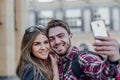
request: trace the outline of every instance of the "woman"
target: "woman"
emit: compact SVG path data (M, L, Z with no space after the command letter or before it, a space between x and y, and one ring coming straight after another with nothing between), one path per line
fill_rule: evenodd
M34 27L30 27L25 30L25 33L22 40L21 49L21 55L18 66L16 72L18 76L21 80L59 80L59 78L57 63L55 55L52 52L50 55L50 47L48 39L46 35L46 30L41 27L43 26L32 26Z

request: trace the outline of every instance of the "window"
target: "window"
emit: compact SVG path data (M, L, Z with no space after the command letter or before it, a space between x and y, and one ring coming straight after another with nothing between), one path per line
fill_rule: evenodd
M82 26L82 22L81 15L82 17L81 12L81 10L79 9L69 9L65 11L65 18L66 22L70 25L71 28L74 28L77 27L75 28L80 27Z
M46 25L47 24L49 20L53 18L53 11L49 10L43 10L45 11L40 11L39 15L37 16L39 17L38 20L38 24Z
M35 12L33 11L29 11L28 17L29 15L28 20L28 26L36 25L35 24Z
M48 18L46 17L52 18L53 16L53 11L49 10L45 10L47 11L41 11L40 14L41 18Z
M105 21L106 27L107 25L110 30L110 23L111 25L110 18L110 9L106 7L101 7L103 8L97 8L93 10L93 20L97 20L102 19Z

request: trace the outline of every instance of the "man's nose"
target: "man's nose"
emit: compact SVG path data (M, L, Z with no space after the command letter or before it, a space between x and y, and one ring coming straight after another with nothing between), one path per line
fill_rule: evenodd
M58 44L60 43L60 39L56 37L55 39L55 43Z

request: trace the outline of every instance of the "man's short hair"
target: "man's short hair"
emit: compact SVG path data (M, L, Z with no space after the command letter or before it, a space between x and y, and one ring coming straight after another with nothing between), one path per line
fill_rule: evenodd
M57 26L64 28L67 32L69 35L71 32L69 26L65 21L58 19L55 19L51 20L49 23L48 21L47 30L47 35L49 35L48 32L49 34L49 29L52 28L59 27Z

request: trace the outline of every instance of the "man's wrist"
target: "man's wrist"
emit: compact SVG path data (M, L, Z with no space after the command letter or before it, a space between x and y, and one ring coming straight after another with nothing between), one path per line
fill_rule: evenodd
M120 64L120 59L116 60L117 61L112 61L108 59L108 62L111 64L117 65Z
M115 54L117 55L108 56L108 60L112 62L116 62L120 60L120 54Z

